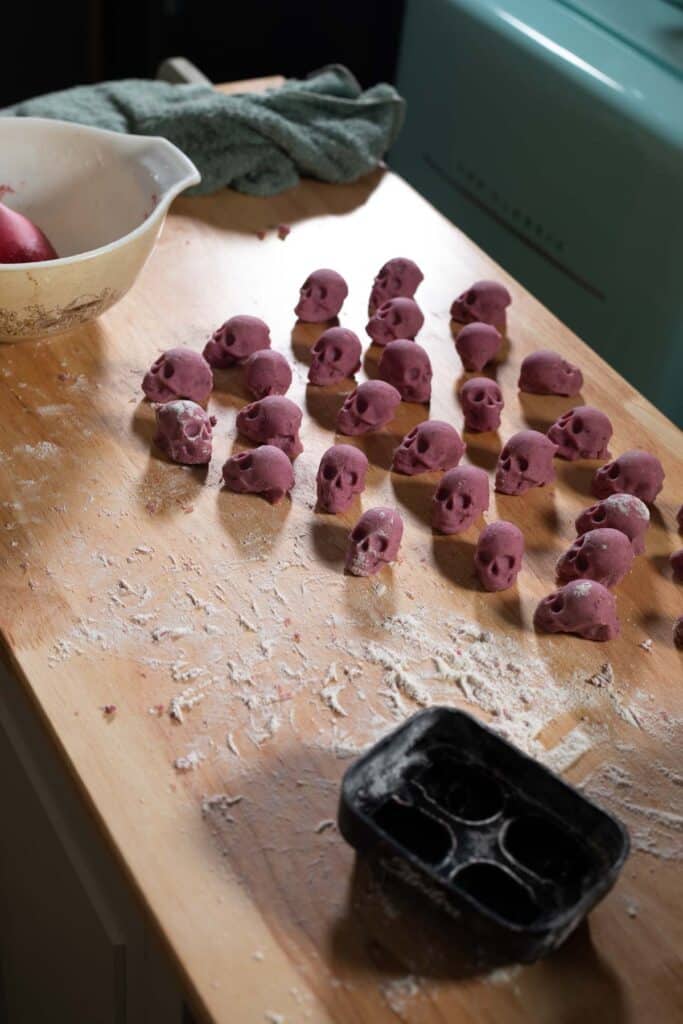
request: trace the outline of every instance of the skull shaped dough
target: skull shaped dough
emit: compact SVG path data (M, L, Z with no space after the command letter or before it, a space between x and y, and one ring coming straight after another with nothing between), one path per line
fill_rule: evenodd
M489 506L489 485L487 473L482 468L471 466L460 466L445 473L433 497L432 510L432 527L443 534L455 534L466 530Z
M641 554L645 548L644 539L650 519L650 514L646 505L638 498L633 495L617 493L613 494L584 510L576 519L575 526L579 535L598 528L609 528L619 530L630 540L634 554Z
M626 493L635 495L647 504L653 504L663 485L664 471L658 458L645 451L634 449L627 451L616 459L597 470L592 482L592 493L598 498L604 498L613 493Z
M405 258L393 258L383 265L374 280L369 300L369 309L371 315L388 300L399 297L412 298L424 276L419 268L412 260Z
M323 332L312 348L313 361L309 369L308 380L315 385L327 385L353 376L360 367L362 348L360 340L353 331L340 327L333 327Z
M521 365L518 386L520 391L528 393L548 395L576 396L583 386L583 376L581 370L564 359L556 352L549 350L538 350L525 357Z
M679 550L671 554L669 560L672 569L674 581L683 582L683 549L679 549Z
M396 388L381 380L372 380L361 383L346 399L337 417L337 430L344 435L359 435L378 430L389 422L393 417L397 407L402 399Z
M244 363L253 352L270 348L271 342L269 329L265 322L257 317L246 315L239 315L231 318L215 331L205 346L203 355L210 365L215 368L225 369Z
M400 514L394 508L378 507L367 510L359 519L349 536L345 567L348 572L357 576L369 576L378 572L384 565L394 561L397 555L403 532L403 524Z
M502 342L501 335L495 327L489 324L476 322L464 326L459 332L455 341L455 346L465 370L479 372L493 359L499 350Z
M613 431L609 418L599 410L590 406L578 406L562 414L547 432L548 438L558 446L557 456L570 461L581 458L594 459L610 457L607 446Z
M615 587L631 568L634 557L632 546L627 536L619 530L606 527L590 530L579 537L557 563L557 576L562 582L577 579L588 579L597 581L607 587Z
M502 450L498 460L495 481L495 490L500 493L511 495L519 495L536 486L542 486L556 479L553 461L557 446L540 432L532 430L522 430L511 437Z
M411 298L401 296L387 300L379 307L370 319L366 327L366 331L376 345L383 346L394 340L401 339L413 340L424 324L424 317L417 303Z
M310 274L300 289L300 297L294 311L298 319L304 322L319 323L334 319L339 313L348 293L348 287L343 277L334 270L324 268L315 271Z
M262 495L270 504L275 504L282 500L294 485L294 474L290 460L283 450L267 443L253 450L239 453L228 459L223 467L222 473L225 486L230 490L237 493L254 493Z
M475 570L482 585L485 589L492 592L504 590L513 585L521 568L524 551L524 537L518 527L509 522L501 520L487 525L479 536L474 557Z
M392 467L393 471L407 475L416 475L430 471L450 469L458 464L465 450L465 446L457 430L445 421L429 420L419 424L406 434L394 453Z
M511 298L509 293L503 285L495 281L483 280L476 282L453 302L450 312L451 318L457 322L467 324L475 322L483 322L494 326L504 332L506 325L506 308L511 304Z
M395 387L404 401L425 403L430 401L431 393L432 367L426 351L414 341L399 339L388 344L384 349L378 365L378 373L380 378Z
M319 511L337 514L345 511L353 502L355 495L362 493L365 487L365 479L368 466L368 459L362 451L352 445L336 444L325 452L320 462L317 474L317 499Z
M501 413L504 403L501 390L496 382L487 377L475 377L466 381L460 390L460 398L463 410L466 430L472 432L484 432L497 430L500 425Z
M605 586L595 581L582 579L572 581L549 595L540 602L534 616L534 625L537 630L553 633L570 633L595 641L608 641L619 635L619 628L615 598Z
M181 397L201 404L207 400L213 387L213 375L210 366L200 353L183 347L176 347L168 350L158 357L144 377L142 387L145 396L153 403L165 403Z
M264 349L251 354L245 364L245 373L244 380L246 389L257 399L273 395L284 395L290 387L292 379L292 370L287 360L280 352L270 349Z
M157 431L153 441L173 462L188 465L206 464L210 461L212 453L212 428L216 423L216 418L208 415L201 406L191 400L175 400L159 406L156 411L156 421Z
M672 630L673 641L676 647L683 649L683 615L675 620Z
M240 410L236 418L236 425L239 432L252 441L276 446L293 460L303 449L298 433L302 419L302 412L296 404L284 396L274 395L263 398L250 404Z

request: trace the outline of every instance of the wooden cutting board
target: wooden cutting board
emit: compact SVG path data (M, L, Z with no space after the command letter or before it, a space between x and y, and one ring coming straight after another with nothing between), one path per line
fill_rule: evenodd
M108 837L177 959L198 1005L212 1021L458 1022L671 1021L681 1009L681 885L681 657L671 643L671 623L683 606L666 559L680 543L674 512L683 499L680 432L524 290L397 177L381 169L353 186L335 187L309 182L269 201L226 193L176 202L155 253L130 295L93 327L52 340L1 348L0 521L3 597L0 620L7 656L25 683ZM462 424L455 391L462 375L449 330L449 302L476 278L503 279L513 295L505 357L496 371L506 402L500 436L468 437L467 460L492 471L504 438L524 425L547 427L573 400L518 395L516 383L522 356L538 347L554 347L584 368L584 400L606 411L614 423L613 453L638 445L658 454L668 473L642 556L617 593L623 635L609 645L533 634L534 605L553 588L553 563L573 538L573 519L589 499L592 463L559 463L557 484L519 498L494 496L487 519L510 518L524 530L529 551L517 588L500 595L483 594L472 577L472 549L481 524L459 537L433 538L427 517L436 478L399 478L388 472L392 448L428 409L405 404L387 431L359 441L372 463L362 507L395 504L407 522L400 563L375 579L352 579L341 572L346 535L362 505L337 519L315 514L314 476L345 389L307 389L307 366L318 327L295 325L292 309L306 273L318 266L337 267L351 287L340 321L363 335L369 286L380 264L397 253L412 256L426 273L418 297L427 317L420 339L434 362L434 396L429 415ZM464 955L368 879L334 827L339 779L354 753L430 701L462 706L497 726L623 818L632 830L634 851L616 888L558 953L536 966L473 973ZM171 466L151 447L153 411L139 398L142 373L162 349L183 343L199 349L214 326L239 312L261 315L296 372L291 395L305 411L293 499L273 508L259 499L220 490L220 465L236 445L234 413L247 400L239 371L218 373L211 408L218 418L214 460L208 471ZM362 376L375 372L376 353L368 354ZM272 229L282 222L293 228L285 241Z

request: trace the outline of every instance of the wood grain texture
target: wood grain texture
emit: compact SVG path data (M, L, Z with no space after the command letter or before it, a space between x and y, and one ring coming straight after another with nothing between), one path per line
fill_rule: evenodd
M674 1020L681 1004L680 862L680 816L670 797L670 773L682 766L671 737L681 716L681 661L671 642L671 622L683 609L665 560L677 545L674 512L681 499L681 433L399 178L380 170L351 187L307 183L269 201L224 193L175 203L156 251L130 295L91 328L48 341L1 348L0 538L3 592L0 619L7 655L23 679L111 843L183 970L189 988L208 1019L233 1024L274 1020L328 1022L520 1022ZM386 644L408 659L412 642L386 633L386 622L419 621L449 645L446 621L455 614L517 644L577 701L549 715L540 740L551 748L582 719L594 742L566 775L575 782L624 761L633 786L649 793L628 824L654 828L650 854L645 831L615 890L558 954L508 975L483 976L467 967L465 955L384 898L333 827L339 780L351 753L419 706L404 694L388 699L383 667L367 655L367 643ZM340 322L363 335L369 286L382 261L399 253L413 257L426 273L418 297L427 317L421 337L436 371L430 416L463 423L455 393L461 374L448 326L450 300L478 277L500 277L513 292L505 359L495 370L506 400L500 436L468 437L467 459L491 470L504 437L526 425L545 426L575 401L519 395L515 386L522 356L538 346L558 348L585 370L584 400L607 411L615 426L612 451L640 445L659 454L668 475L641 558L617 592L623 636L608 645L534 635L530 623L537 600L553 588L554 561L573 538L573 518L588 502L592 464L559 464L557 484L516 499L495 495L487 518L511 518L525 530L529 554L515 591L486 595L472 581L471 558L477 527L457 538L433 538L427 521L434 477L405 480L388 473L392 448L405 431L429 413L405 404L386 432L359 441L372 462L362 508L385 503L400 507L407 522L400 563L374 581L344 577L341 567L346 534L362 505L337 520L315 514L314 476L345 389L306 388L308 354L320 328L294 324L292 309L305 274L317 266L335 266L351 286ZM292 500L276 507L219 490L220 466L236 442L233 417L246 398L239 371L218 373L210 408L218 417L214 460L208 472L169 465L151 447L153 413L140 399L141 374L163 348L184 343L199 348L215 325L241 311L262 316L296 371L290 395L304 407L303 443ZM428 678L421 685L436 698L492 716L458 689ZM168 701L190 687L204 698L177 723L167 715ZM570 681L575 673L585 679L609 659L617 682L605 691ZM338 670L340 714L320 695L333 662ZM173 760L196 750L202 759L193 771L175 772ZM243 797L232 805L214 801L202 815L202 800L217 793ZM623 813L617 782L606 803ZM285 242L271 228L284 221L293 227ZM363 374L373 373L377 354L369 353ZM110 702L118 707L111 721L100 710Z

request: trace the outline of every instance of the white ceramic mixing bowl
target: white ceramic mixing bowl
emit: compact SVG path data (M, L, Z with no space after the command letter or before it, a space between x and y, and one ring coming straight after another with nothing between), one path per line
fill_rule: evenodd
M57 260L18 264L0 264L0 342L58 334L93 319L117 302L131 287L156 242L172 200L186 188L201 181L196 167L176 146L162 138L127 135L60 121L37 118L0 117L0 185L11 188L4 197L6 204L29 217L48 237L59 255Z

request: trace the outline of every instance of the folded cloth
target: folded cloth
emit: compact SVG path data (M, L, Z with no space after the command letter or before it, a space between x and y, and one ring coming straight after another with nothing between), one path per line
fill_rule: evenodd
M398 135L404 117L404 102L392 85L379 84L363 92L353 75L344 66L332 65L313 73L307 80L289 80L279 87L260 94L223 94L203 84L180 85L148 80L126 80L77 87L25 101L0 111L0 117L9 115L54 118L117 131L166 137L187 154L201 172L202 183L190 191L204 195L225 186L253 195L270 196L296 184L302 175L334 183L351 182L376 166Z

